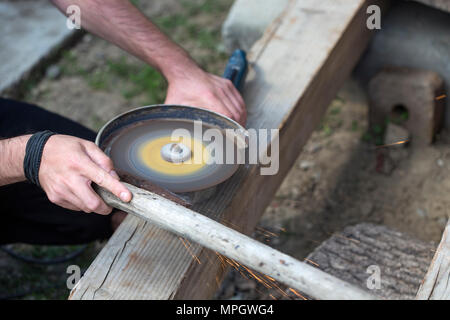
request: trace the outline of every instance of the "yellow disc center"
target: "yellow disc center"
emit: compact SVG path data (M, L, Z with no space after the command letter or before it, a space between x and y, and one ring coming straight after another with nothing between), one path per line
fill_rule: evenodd
M201 141L188 137L180 137L175 139L170 136L165 137L161 137L143 144L138 151L140 160L149 168L159 173L170 175L189 175L199 170L205 166L209 158L209 154ZM191 152L191 157L187 161L176 163L165 160L161 155L161 150L166 144L181 143L190 148Z

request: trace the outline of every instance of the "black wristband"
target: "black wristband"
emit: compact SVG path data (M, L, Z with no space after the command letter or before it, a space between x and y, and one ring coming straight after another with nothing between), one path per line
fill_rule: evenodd
M37 132L30 137L27 143L26 148L23 166L24 170L25 176L30 182L40 187L39 178L39 171L43 150L46 143L51 136L57 134L46 129L46 131Z

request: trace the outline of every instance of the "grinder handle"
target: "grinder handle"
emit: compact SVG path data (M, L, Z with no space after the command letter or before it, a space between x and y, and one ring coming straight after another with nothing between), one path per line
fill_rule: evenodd
M233 52L233 53L229 60L224 72L223 77L232 81L233 85L239 90L241 90L243 84L247 73L248 65L246 57L246 51L238 49Z

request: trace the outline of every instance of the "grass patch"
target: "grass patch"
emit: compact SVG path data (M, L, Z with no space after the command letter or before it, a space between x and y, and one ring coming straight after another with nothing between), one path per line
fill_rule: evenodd
M91 89L109 92L116 89L119 83L120 90L123 96L127 101L139 95L144 94L147 101L150 104L162 103L165 97L167 86L166 81L160 73L153 68L143 63L129 63L124 56L119 59L107 61L106 66L100 67L93 71L89 72L78 66L76 58L68 52L61 64L65 75L73 75L82 76L86 81Z
M336 97L332 102L329 108L319 125L318 130L322 132L326 136L330 136L334 131L342 126L343 122L341 115L342 107L345 102L342 98Z
M134 6L139 7L141 3L140 4L140 0L130 0L130 1Z
M92 75L88 76L86 76L88 83L89 86L95 90L105 90L109 88L108 83L108 74L104 72L100 72L96 71Z
M78 65L78 58L73 51L68 50L63 52L61 61L60 61L59 65L61 69L61 74L68 76L87 76L88 72Z
M156 70L147 65L142 66L142 65L128 63L124 58L108 61L109 70L111 74L123 80L126 80L128 85L121 91L124 98L128 100L138 95L146 94L150 104L162 103L165 97L165 94L167 87L166 81L160 73Z
M164 99L167 86L165 79L161 75L161 74L154 69L147 66L130 76L130 81L134 84L133 88L129 90L124 92L125 98L144 93L147 95L150 100L151 104L158 103L162 103Z
M154 19L153 22L158 25L158 27L162 29L164 32L168 33L175 30L175 29L180 27L185 26L188 24L188 19L185 15L176 14L175 15L159 17Z
M165 97L167 86L166 80L153 68L144 64L128 62L124 57L114 60L108 60L105 66L101 66L94 70L86 70L79 65L77 56L71 51L65 51L60 63L61 71L66 76L82 76L93 90L111 91L119 87L123 97L128 101L138 96L142 96L146 103L151 104L162 103ZM208 20L195 18L210 15L223 15L232 3L228 1L211 1L205 0L196 2L182 1L183 12L154 18L153 21L160 29L182 45L188 40L196 43L196 47L204 50L195 57L200 66L213 73L217 73L216 66L220 66L221 62L227 59L227 55L218 50L221 41L220 24L212 27ZM140 1L133 1L133 4L139 7Z
M374 144L378 146L383 145L384 141L384 136L386 127L384 126L378 125L374 125L374 126L364 133L361 138L363 142Z
M215 50L220 43L221 39L220 29L207 27L207 26L195 22L195 19L189 19L184 15L176 14L171 16L166 16L154 19L154 21L162 31L174 38L174 40L180 43L183 43L185 39L194 39L199 46L208 49Z
M229 2L224 2L218 1L206 0L195 2L187 0L183 0L181 3L185 12L186 16L195 16L199 14L216 14L224 12L229 10Z

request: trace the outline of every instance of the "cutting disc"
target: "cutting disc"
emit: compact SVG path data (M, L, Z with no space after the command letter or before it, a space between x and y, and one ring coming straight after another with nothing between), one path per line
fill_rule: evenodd
M194 119L192 110L197 108L187 107L191 113L183 117L180 113L173 117L147 116L151 115L162 115L151 107L147 107L149 113L142 117L142 109L138 109L138 121L123 121L119 129L112 130L102 142L101 147L112 159L115 167L132 175L149 181L176 193L181 193L201 190L216 185L230 177L237 169L238 163L226 164L225 153L225 146L235 145L235 141L225 143L229 138L216 120L217 114L212 113L214 121L205 121L205 117ZM212 128L219 129L215 132L221 132L223 143L223 158L219 161L216 153L217 149L210 146L212 141L203 139L203 135L195 134L199 129L200 123L202 133ZM194 121L202 119L201 123Z

